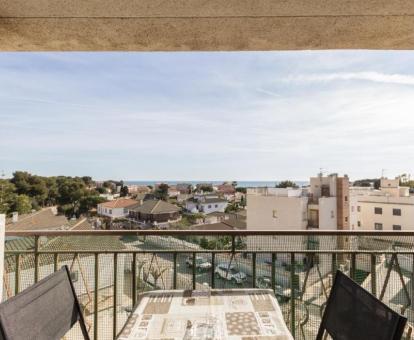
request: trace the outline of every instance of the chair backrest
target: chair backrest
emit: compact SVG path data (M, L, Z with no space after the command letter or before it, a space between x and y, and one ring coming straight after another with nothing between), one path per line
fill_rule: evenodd
M65 266L58 271L42 280L1 304L0 305L0 325L3 338L7 340L29 340L33 339L52 340L61 339L73 326L78 320L85 340L90 340L85 324L84 319L74 289L67 266Z
M340 271L337 271L334 282L324 313L317 337L317 340L321 340L325 331L335 340L400 340L402 336L407 319L395 312Z

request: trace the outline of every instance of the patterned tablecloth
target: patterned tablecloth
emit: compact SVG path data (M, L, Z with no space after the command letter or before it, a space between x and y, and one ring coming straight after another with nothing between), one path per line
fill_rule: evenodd
M271 290L255 289L235 289L233 290L189 291L176 290L172 291L154 291L140 295L138 303L119 336L117 340L136 340L140 339L163 340L186 339L186 340L215 339L270 340L294 340L287 328L277 301Z

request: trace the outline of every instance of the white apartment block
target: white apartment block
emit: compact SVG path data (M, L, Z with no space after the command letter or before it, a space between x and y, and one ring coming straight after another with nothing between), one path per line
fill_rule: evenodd
M350 207L350 225L352 230L377 230L396 231L401 230L410 231L414 230L414 196L410 195L408 187L399 186L399 179L390 179L382 178L379 190L368 188L357 187L351 188Z
M291 188L260 188L248 189L247 194L247 230L305 230L309 228L315 228L325 230L348 229L349 221L349 184L348 177L339 177L335 174L327 176L319 176L310 178L310 187L297 189Z
M253 188L247 190L247 230L306 230L307 226L307 211L309 198L303 189L283 188Z
M256 188L247 190L247 230L291 230L304 231L308 229L334 230L339 229L348 229L349 209L349 182L348 177L339 177L335 174L327 176L319 176L311 178L309 187L297 189L293 188ZM290 241L289 236L271 236L269 237L255 237L247 240L247 247L252 250L283 250ZM309 249L311 240L306 236L295 237L295 250L299 251ZM336 237L325 237L317 240L319 247L335 249L337 246ZM305 261L305 255L298 255L295 261ZM287 261L287 257L282 257L282 261Z

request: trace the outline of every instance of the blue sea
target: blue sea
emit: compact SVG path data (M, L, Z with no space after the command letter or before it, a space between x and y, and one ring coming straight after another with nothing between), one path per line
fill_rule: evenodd
M223 181L206 181L202 180L196 181L174 180L154 181L132 180L123 182L127 185L148 185L153 186L158 183L165 183L171 185L175 185L179 183L188 183L194 185L201 183L210 183L214 185L219 185L223 183ZM273 187L281 181L274 180L276 181L237 181L237 187L251 188L252 187ZM305 186L310 184L306 181L294 181L299 186Z

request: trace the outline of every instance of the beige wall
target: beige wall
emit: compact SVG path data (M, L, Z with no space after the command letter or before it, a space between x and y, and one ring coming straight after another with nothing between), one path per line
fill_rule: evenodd
M382 230L393 231L393 225L400 225L402 230L410 231L414 230L414 196L410 196L406 187L400 187L398 179L389 180L384 177L381 181L381 186L380 190L374 190L371 188L352 188L350 196L350 227L354 230L375 230L375 223L382 223ZM393 215L393 209L401 209L401 216ZM382 214L375 214L375 208L382 208Z
M307 222L307 206L308 198L306 197L267 196L251 194L247 194L247 230L306 230Z
M319 229L324 230L337 230L337 197L324 197L319 199Z
M360 212L356 211L358 221L360 221L361 227L356 227L355 230L375 230L375 223L383 223L383 230L393 230L393 225L400 225L402 230L414 230L414 201L412 198L410 204L407 204L406 200L402 200L406 202L402 202L401 198L397 198L391 199L387 197L373 197L362 199L356 204L360 207ZM401 209L401 216L393 216L393 210L395 208ZM375 214L375 207L382 208L382 214Z

